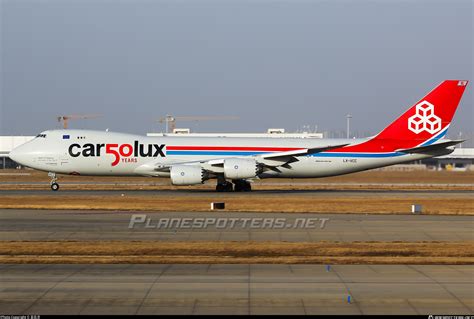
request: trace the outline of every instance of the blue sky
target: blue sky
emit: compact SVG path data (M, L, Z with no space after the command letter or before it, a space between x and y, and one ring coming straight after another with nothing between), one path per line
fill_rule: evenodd
M142 133L164 129L155 119L166 114L181 115L229 115L241 117L236 121L214 121L195 123L178 123L178 127L190 127L196 131L262 132L271 127L281 127L294 131L304 125L318 126L320 130L345 130L345 114L351 113L353 130L376 133L444 79L473 79L473 1L436 1L184 1L28 0L1 0L0 4L1 16L1 56L0 135L27 135L58 126L56 115L98 113L103 117L92 120L71 122L70 127ZM450 131L474 132L472 82L466 92Z

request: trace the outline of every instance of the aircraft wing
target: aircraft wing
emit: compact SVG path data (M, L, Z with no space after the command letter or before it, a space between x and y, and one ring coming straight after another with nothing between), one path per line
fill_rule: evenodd
M256 162L267 168L272 169L297 161L299 156L304 156L342 147L350 145L346 143L345 144L331 145L314 148L304 148L296 150L281 152L277 152L262 154L245 156L245 158L255 158ZM137 173L141 171L146 175L157 175L152 172L158 173L169 172L171 167L175 165L199 165L208 172L216 174L223 173L223 169L224 161L229 158L217 158L208 160L183 162L167 163L165 164L154 161L141 166L137 169Z
M309 148L303 149L284 152L270 153L260 155L256 156L257 162L265 165L271 167L276 167L285 164L297 161L297 157L302 156L318 153L334 149L343 147L349 145L347 142L346 144L332 145L314 148Z

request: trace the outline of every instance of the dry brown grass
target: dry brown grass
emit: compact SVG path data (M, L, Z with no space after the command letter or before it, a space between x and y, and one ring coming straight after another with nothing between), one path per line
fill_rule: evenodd
M55 200L47 200L42 196L37 195L27 196L9 195L0 197L0 208L33 209L97 210L154 211L180 211L201 212L210 210L210 203L214 201L224 201L226 205L226 211L241 212L274 212L297 213L359 213L382 214L410 214L411 204L416 203L423 204L423 214L466 215L474 215L474 200L468 193L464 196L442 197L435 196L431 197L416 196L404 197L382 196L340 196L336 195L328 196L275 196L261 195L249 197L245 194L236 194L215 196L211 195L167 196L122 196L118 194L105 196L62 196Z
M301 243L277 242L201 242L104 241L98 242L74 241L26 242L0 242L0 263L207 263L275 263L292 264L299 263L366 264L474 264L474 247L473 242L355 242L350 243L334 242Z
M279 190L283 189L322 190L328 189L341 190L364 189L400 190L405 189L474 190L474 171L395 171L374 170L326 178L302 179L268 179L254 182L253 188L257 190ZM81 189L100 190L127 190L131 189L166 190L183 189L183 187L175 187L169 184L169 178L127 177L68 176L59 175L59 182L78 183L73 185L61 184L62 189L77 190ZM49 178L46 173L33 170L5 170L1 173L25 173L30 175L0 175L0 189L8 190L47 189L49 185ZM194 189L214 189L216 181L211 181L203 185L192 186L187 188ZM10 183L32 183L45 183L24 185ZM277 185L282 183L291 185ZM101 183L109 185L96 185Z

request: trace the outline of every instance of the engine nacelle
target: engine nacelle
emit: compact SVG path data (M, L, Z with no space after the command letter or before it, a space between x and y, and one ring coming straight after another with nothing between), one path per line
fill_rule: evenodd
M194 165L173 165L170 169L170 178L173 185L189 185L202 184L207 178L204 170L200 166Z
M257 176L261 171L261 166L257 163L255 159L249 158L232 158L224 160L224 174L226 178L231 179L238 179L253 178Z

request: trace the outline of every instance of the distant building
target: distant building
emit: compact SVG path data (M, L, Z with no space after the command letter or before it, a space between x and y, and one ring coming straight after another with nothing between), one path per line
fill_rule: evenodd
M157 137L164 136L182 137L182 136L205 137L250 137L261 137L284 138L323 138L323 133L302 132L300 133L286 133L284 128L271 128L267 130L267 133L192 133L189 128L175 128L172 133L147 133L147 136Z
M470 168L474 163L474 148L456 148L453 153L441 157L428 159L422 161L420 162L429 166L434 166L440 168Z
M33 136L0 136L0 169L10 168L14 168L18 165L8 157L9 152L14 148L31 140L35 137Z

